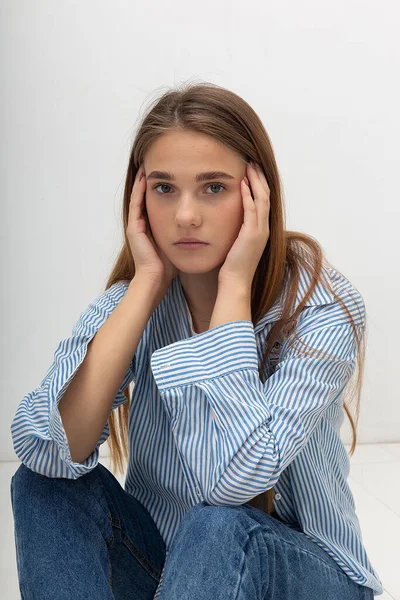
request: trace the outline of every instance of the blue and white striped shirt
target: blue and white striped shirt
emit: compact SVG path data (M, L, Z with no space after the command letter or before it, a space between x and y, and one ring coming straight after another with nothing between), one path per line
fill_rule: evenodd
M258 370L266 337L281 314L285 290L270 309L255 326L247 320L229 322L198 334L193 329L193 323L180 281L177 276L147 323L136 351L109 413L127 400L122 391L133 381L129 428L130 458L124 488L144 505L154 520L166 545L167 554L183 516L190 507L202 500L212 505L241 505L275 485L274 510L285 523L299 525L304 533L326 551L352 580L382 594L383 586L366 553L352 493L346 480L349 473L349 458L340 437L340 429L344 419L342 392L355 370L357 350L354 334L347 316L331 294L319 283L300 314L295 330L299 338L311 347L329 353L331 358L304 356L311 349L293 342L293 331L276 343L265 367L264 383L260 380ZM78 478L98 465L100 445L109 437L108 420L95 449L83 463L73 462L57 405L85 356L88 344L122 299L130 282L120 281L98 296L80 316L70 336L59 343L55 351L54 360L40 386L26 395L19 404L11 428L15 454L32 470L50 477ZM325 265L323 271L326 279L348 307L359 331L365 331L365 304L358 290L339 272ZM298 306L310 282L310 275L300 266L301 274L294 310ZM163 581L163 574L154 598L159 598Z

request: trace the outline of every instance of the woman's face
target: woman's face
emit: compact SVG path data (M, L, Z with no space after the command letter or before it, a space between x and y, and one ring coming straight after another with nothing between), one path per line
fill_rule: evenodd
M221 267L242 226L244 213L240 181L246 174L246 162L236 153L217 143L212 137L199 133L174 131L164 134L153 143L147 152L143 163L146 175L146 207L150 225L155 242L181 273L205 273ZM194 251L189 251L173 244L182 237L194 237L209 244ZM232 177L218 175L196 182L196 176L206 171L223 171ZM152 175L154 171L168 172L170 178Z

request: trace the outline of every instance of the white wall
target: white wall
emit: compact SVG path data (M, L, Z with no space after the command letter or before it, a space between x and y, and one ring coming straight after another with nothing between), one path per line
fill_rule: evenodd
M14 460L9 427L21 398L41 382L51 363L58 341L69 334L81 311L102 290L122 239L121 208L125 169L136 124L151 100L168 87L186 80L211 81L239 93L258 111L272 140L283 181L287 208L287 228L306 232L319 240L329 260L359 288L366 302L369 330L368 349L359 433L359 442L400 442L399 351L399 247L400 207L398 190L400 122L398 4L390 0L383 7L366 0L243 2L232 1L153 3L89 1L73 2L2 0L0 11L2 73L1 200L2 313L0 459ZM345 442L350 441L347 424L342 429Z

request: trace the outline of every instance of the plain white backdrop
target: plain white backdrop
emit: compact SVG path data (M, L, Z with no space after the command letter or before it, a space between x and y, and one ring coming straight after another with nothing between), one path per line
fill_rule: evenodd
M10 432L11 421L23 396L39 385L51 364L58 341L67 336L89 302L102 292L122 241L122 193L128 157L137 124L150 103L166 89L186 81L216 83L241 95L259 114L271 138L282 179L287 215L287 229L308 233L319 241L329 261L359 289L366 302L368 329L368 344L358 437L359 443L400 442L400 397L398 381L399 297L400 290L399 245L400 212L399 193L400 85L399 4L393 0L381 5L370 0L303 1L285 0L240 2L233 0L164 3L159 0L148 3L97 0L77 2L2 0L0 5L1 71L1 283L1 380L0 461L15 461ZM351 442L347 416L341 433L346 444Z

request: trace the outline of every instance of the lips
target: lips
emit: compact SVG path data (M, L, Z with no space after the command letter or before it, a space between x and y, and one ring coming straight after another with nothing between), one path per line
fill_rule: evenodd
M191 251L198 250L209 245L208 243L191 242L191 243L185 242L187 243L176 243L175 245L182 250Z
M189 243L199 243L206 244L208 243L204 242L201 240L193 238L183 238L179 240L174 244Z

